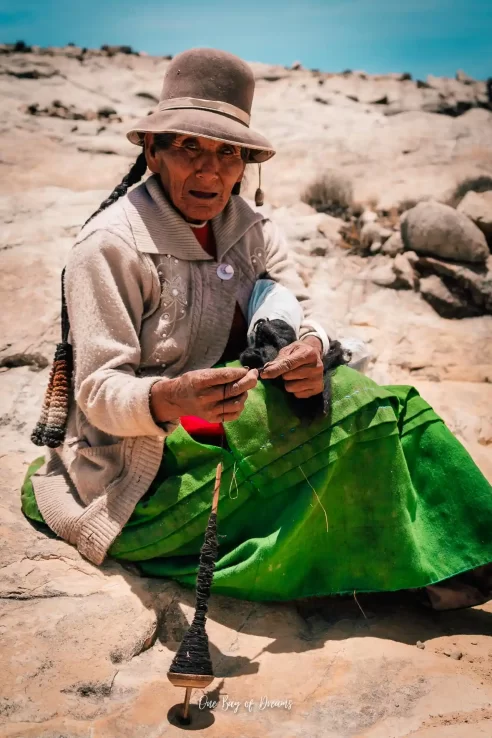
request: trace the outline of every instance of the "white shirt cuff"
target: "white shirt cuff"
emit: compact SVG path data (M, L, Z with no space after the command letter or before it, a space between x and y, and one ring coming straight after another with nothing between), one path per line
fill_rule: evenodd
M326 332L321 325L310 320L309 322L311 327L315 329L301 335L301 340L311 335L315 336L321 341L323 349L322 354L324 356L328 353L330 344L330 342Z

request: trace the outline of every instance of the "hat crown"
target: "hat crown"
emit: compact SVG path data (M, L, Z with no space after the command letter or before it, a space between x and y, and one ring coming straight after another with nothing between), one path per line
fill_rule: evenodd
M250 115L255 87L254 75L249 65L238 57L228 52L212 49L198 48L185 51L175 56L171 62L165 75L160 100L162 102L177 98L192 98L217 101L223 102L241 109L246 113Z

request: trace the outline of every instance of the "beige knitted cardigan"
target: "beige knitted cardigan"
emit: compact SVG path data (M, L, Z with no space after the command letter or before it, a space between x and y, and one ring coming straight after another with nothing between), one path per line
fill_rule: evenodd
M153 382L192 370L211 367L219 360L225 348L237 300L245 316L249 298L257 277L267 269L271 277L295 293L305 312L299 337L314 333L328 346L328 337L314 315L313 306L288 255L286 241L274 223L237 196L232 197L223 212L211 220L217 245L217 261L203 251L190 227L167 201L156 175L151 177L94 219L82 230L68 258L65 277L67 305L71 327L70 340L74 349L74 378L65 443L58 449L48 449L44 466L33 476L33 487L39 508L50 529L75 546L89 561L99 564L153 480L161 462L166 436L178 426L179 418L157 426L150 411L149 394ZM217 278L217 262L224 262L234 267L234 277L228 281Z

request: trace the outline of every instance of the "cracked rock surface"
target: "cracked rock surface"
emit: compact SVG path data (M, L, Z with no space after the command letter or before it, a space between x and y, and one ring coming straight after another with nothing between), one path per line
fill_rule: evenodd
M0 55L0 115L13 140L0 157L0 462L0 737L5 738L156 738L183 734L172 722L172 708L184 698L165 676L194 611L194 593L168 581L138 577L135 571L110 561L98 568L81 558L74 548L33 528L20 514L20 486L29 463L41 453L29 440L46 386L54 347L59 338L59 275L78 229L125 173L136 151L123 137L133 118L144 116L159 91L167 60L124 54L83 54L79 51ZM298 270L324 313L334 317L341 337L364 339L371 355L368 372L377 382L414 384L463 442L488 479L492 479L492 314L451 320L440 317L415 286L411 268L420 279L452 279L487 300L489 284L476 268L406 252L396 234L373 256L366 257L342 247L342 220L317 213L299 200L299 193L329 151L330 166L340 166L353 177L359 200L377 195L389 207L424 190L437 197L463 177L491 169L490 111L476 106L458 117L428 111L442 89L448 106L483 99L482 83L445 83L431 77L428 88L406 80L336 75L320 77L303 70L292 71L258 64L254 124L279 143L279 155L263 171L268 210L285 228ZM408 593L314 600L277 605L248 603L221 597L212 597L207 628L216 678L207 690L193 693L193 726L212 738L489 738L492 733L492 603L457 613L428 613ZM25 106L35 103L46 109L55 99L88 111L110 106L122 117L101 130L100 121L72 120L25 114ZM255 176L251 176L246 195L256 188Z

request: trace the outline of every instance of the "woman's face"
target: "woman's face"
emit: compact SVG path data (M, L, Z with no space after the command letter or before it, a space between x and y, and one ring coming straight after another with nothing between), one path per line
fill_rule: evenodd
M200 222L211 219L222 211L228 202L233 187L243 176L245 164L241 156L241 147L197 136L185 135L177 135L170 148L153 150L154 134L146 133L145 138L145 148L148 165L151 171L159 174L165 191L175 207L179 210L187 221Z

